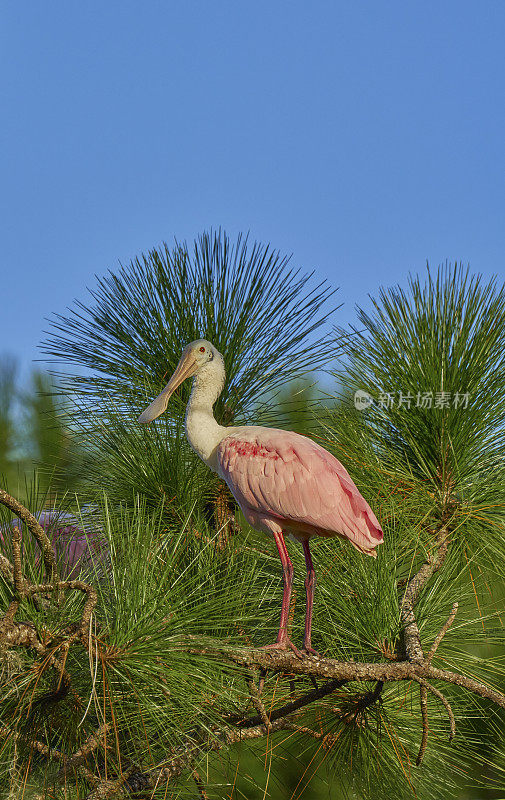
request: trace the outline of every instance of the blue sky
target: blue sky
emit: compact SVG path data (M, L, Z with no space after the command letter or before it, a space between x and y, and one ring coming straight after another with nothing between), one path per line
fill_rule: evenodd
M502 0L426 2L263 2L83 2L58 2L3 2L0 23L0 57L2 97L0 206L3 298L0 320L0 351L18 356L26 373L37 352L46 317L85 297L97 275L172 237L191 240L205 228L222 226L233 236L240 230L293 256L293 263L341 287L339 323L354 319L354 303L364 304L379 286L405 281L406 273L449 260L463 261L486 276L505 276L505 5Z

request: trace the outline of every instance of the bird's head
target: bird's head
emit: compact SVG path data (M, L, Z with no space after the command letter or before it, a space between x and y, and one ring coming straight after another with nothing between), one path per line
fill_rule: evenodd
M166 410L169 398L181 383L186 379L212 370L211 364L217 363L224 373L224 362L222 356L210 342L204 339L199 339L188 344L184 349L178 364L171 378L163 390L140 416L137 420L142 423L149 423L158 417Z

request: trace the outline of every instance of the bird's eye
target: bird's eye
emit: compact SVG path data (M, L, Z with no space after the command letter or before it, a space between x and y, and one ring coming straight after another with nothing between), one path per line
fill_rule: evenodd
M200 352L203 353L205 352L205 347L201 346L203 347L200 347Z

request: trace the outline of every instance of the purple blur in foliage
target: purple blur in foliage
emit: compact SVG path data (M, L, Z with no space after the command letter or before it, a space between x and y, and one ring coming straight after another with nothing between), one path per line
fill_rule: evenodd
M88 526L85 534L79 522L72 514L62 512L56 509L41 512L37 518L52 544L55 551L59 566L59 570L62 577L74 576L82 569L88 567L101 558L106 550L105 542L100 535L100 530L95 526ZM9 523L11 528L18 527L22 533L24 526L22 520L15 518ZM0 531L0 543L4 542L4 534L7 532L5 528Z

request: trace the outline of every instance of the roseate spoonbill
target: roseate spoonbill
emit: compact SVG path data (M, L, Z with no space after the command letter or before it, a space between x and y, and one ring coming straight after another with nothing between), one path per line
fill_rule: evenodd
M307 601L303 649L312 654L311 631L315 576L309 545L313 536L345 538L359 551L376 557L375 549L383 540L383 532L374 514L341 463L321 446L305 436L283 430L257 426L220 426L213 416L213 406L223 389L225 380L224 358L209 341L201 339L186 345L176 369L165 388L139 417L141 423L150 423L166 410L170 396L185 379L194 377L193 387L186 411L185 424L186 435L193 450L211 469L224 479L251 526L272 535L277 546L283 569L284 587L280 624L276 643L267 647L298 651L288 637L287 624L294 570L283 538L286 533L302 544L307 568L305 584Z

